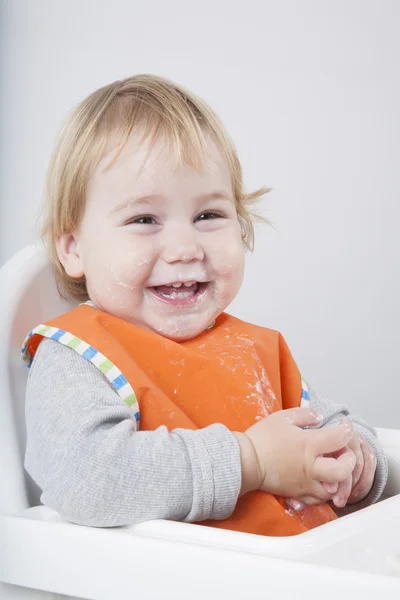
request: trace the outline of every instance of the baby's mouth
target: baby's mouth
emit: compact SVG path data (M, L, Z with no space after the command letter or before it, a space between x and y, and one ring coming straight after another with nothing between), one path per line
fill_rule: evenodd
M153 289L159 294L169 299L184 298L189 298L197 293L200 285L198 282L188 282L184 283L177 283L169 285L155 286Z
M166 285L155 286L148 288L158 299L163 300L168 303L179 305L189 305L200 297L206 290L210 282L201 282L189 281L191 282L177 283Z

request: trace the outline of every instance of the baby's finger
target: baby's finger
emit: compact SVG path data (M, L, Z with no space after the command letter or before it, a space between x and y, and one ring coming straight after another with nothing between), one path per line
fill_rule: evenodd
M305 504L309 506L314 506L324 504L330 500L331 499L331 495L327 496L329 497L309 496L304 496L299 499Z
M323 419L322 415L317 414L314 410L309 408L299 407L297 408L282 410L277 412L273 415L275 419L285 419L289 424L294 425L301 428L310 426L314 426L320 424Z
M333 494L327 493L321 483L316 483L313 490L308 494L301 496L297 497L296 500L308 506L324 504L332 499Z
M371 446L365 439L360 440L361 444L361 448L363 455L364 466L363 473L366 479L371 481L371 486L373 481L375 474L377 463L376 456Z
M350 503L354 503L362 500L367 496L371 489L374 480L376 468L376 457L370 445L363 438L361 441L361 446L363 454L364 467L358 482L351 492L349 500Z
M352 489L356 486L360 478L364 465L364 460L360 442L360 438L358 434L355 434L348 444L348 448L354 452L356 456L356 464L352 476Z
M321 482L321 484L325 490L328 494L334 494L338 491L339 485L339 483L338 482L332 483Z
M331 427L315 430L311 430L305 432L309 439L309 443L311 444L316 455L320 456L329 453L336 452L348 444L354 433L354 432L351 422L347 422L342 424Z
M290 498L286 499L286 504L288 508L293 510L296 512L298 512L303 511L306 505L300 500L294 499L292 498L288 499Z
M344 481L340 482L339 487L337 493L333 496L332 501L336 507L341 508L345 506L350 495L352 488L352 475L350 474Z
M286 499L286 503L288 507L296 512L300 512L306 508L306 506L314 506L323 504L327 502L331 498L324 499L317 496L302 496L296 499Z
M312 476L314 480L334 484L345 480L348 476L352 474L356 460L355 454L352 452L346 452L337 459L332 458L318 457L315 461L312 470Z
M339 508L341 508L345 506L352 490L353 475L355 466L352 472L348 476L345 480L341 481L339 484L338 490L332 499L333 503ZM349 461L353 460L355 465L357 460L355 453L348 446L338 452L337 458L338 462L343 463L347 465Z

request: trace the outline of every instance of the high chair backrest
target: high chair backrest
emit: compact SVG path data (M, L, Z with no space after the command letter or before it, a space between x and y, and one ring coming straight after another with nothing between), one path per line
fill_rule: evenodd
M69 309L70 305L60 299L46 251L40 243L26 247L9 260L0 270L1 309L0 314L0 415L0 513L11 514L29 507L39 504L40 490L25 471L23 466L26 440L25 417L25 389L29 371L21 359L21 347L25 337L33 327Z

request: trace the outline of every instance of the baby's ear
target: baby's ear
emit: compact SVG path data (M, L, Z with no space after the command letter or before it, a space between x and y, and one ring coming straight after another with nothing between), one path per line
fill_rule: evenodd
M56 243L57 253L60 261L68 275L73 278L79 278L84 275L83 264L80 254L79 243L74 234L63 234L57 239Z

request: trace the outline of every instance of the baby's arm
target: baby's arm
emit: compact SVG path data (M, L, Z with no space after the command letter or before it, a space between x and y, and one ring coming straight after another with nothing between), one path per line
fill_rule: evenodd
M170 434L165 426L153 431L136 431L136 424L130 412L97 368L70 349L52 340L42 340L32 365L28 382L26 400L27 442L25 468L43 491L41 498L43 503L53 508L67 520L83 525L103 527L122 525L158 518L192 521L227 518L235 507L241 486L241 467L239 446L228 428L218 424L196 431L179 429Z

